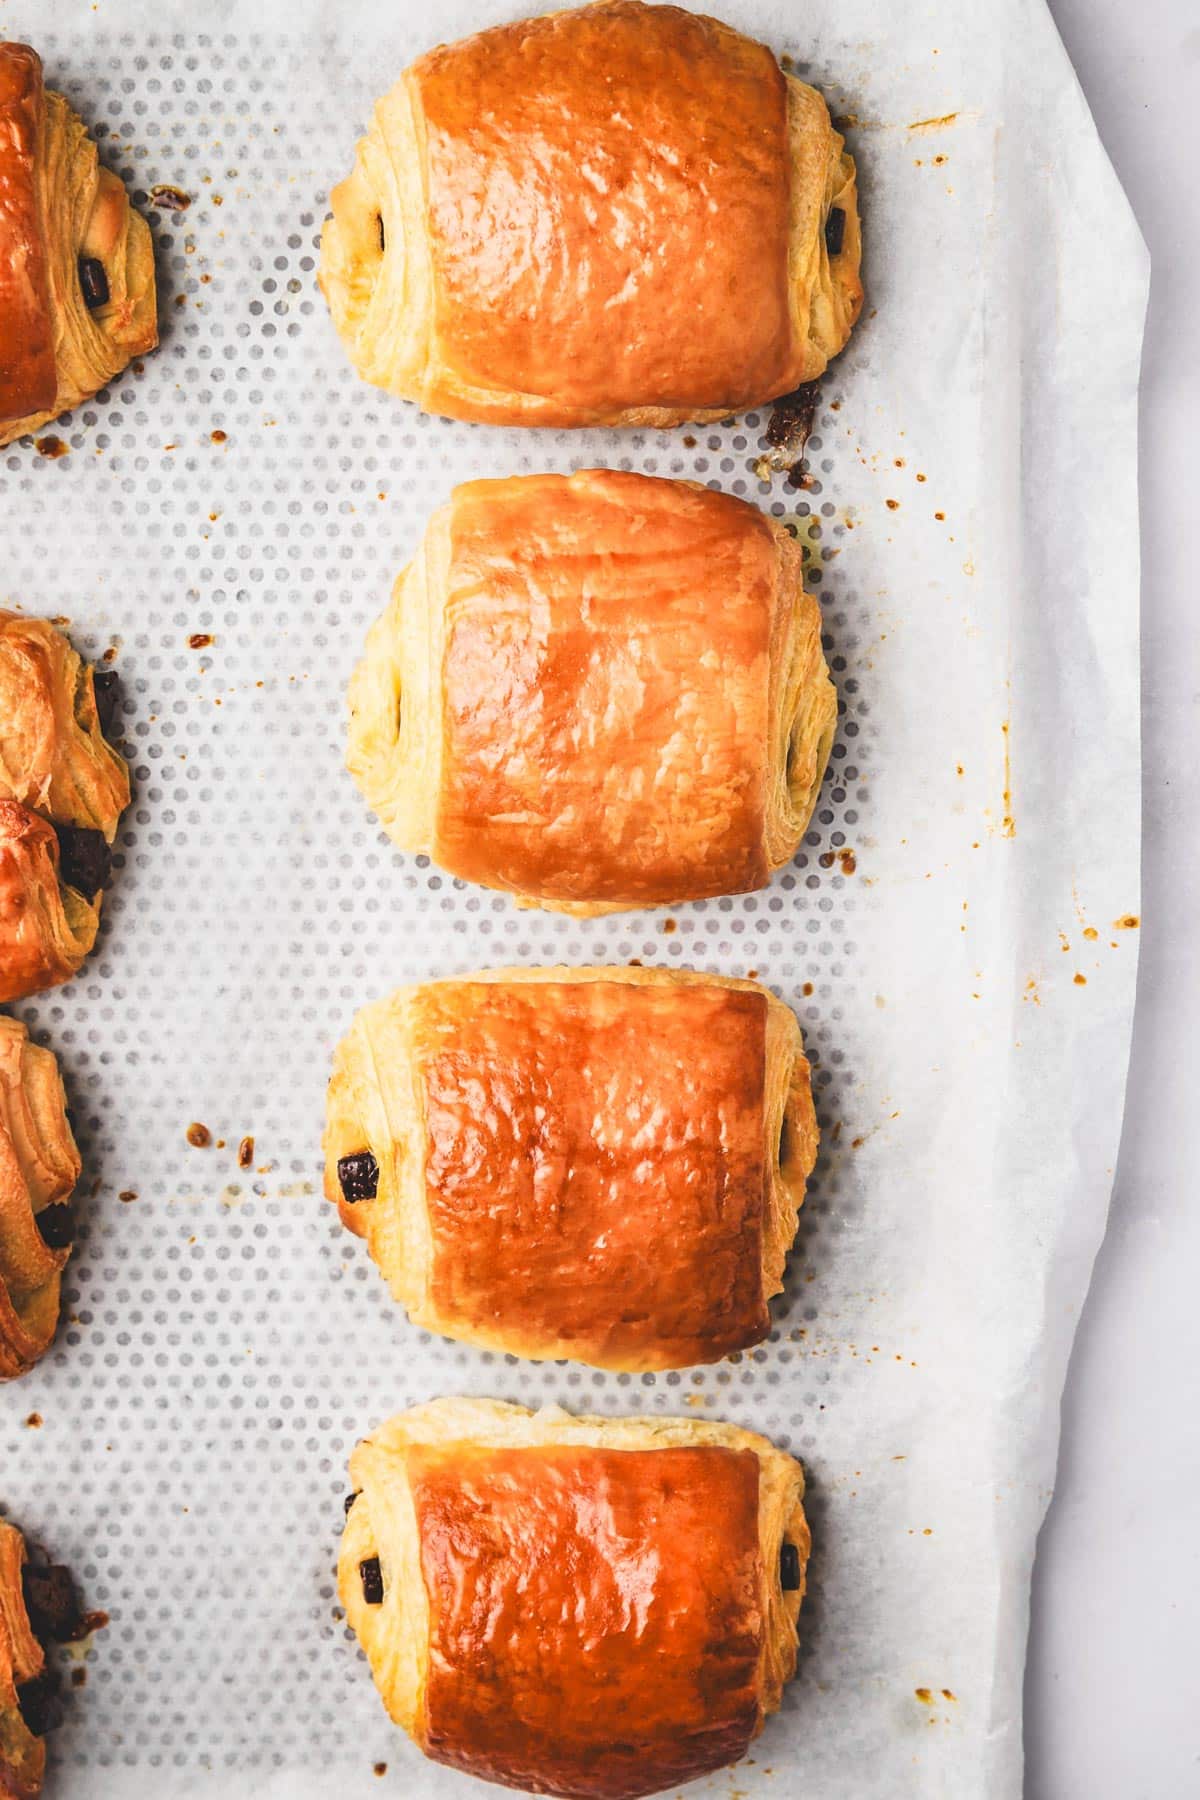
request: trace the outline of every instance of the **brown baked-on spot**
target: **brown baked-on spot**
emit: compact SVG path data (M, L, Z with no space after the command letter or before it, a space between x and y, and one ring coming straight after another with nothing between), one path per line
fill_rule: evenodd
M189 648L196 650L207 648L213 644L214 640L211 634L197 633L189 636L188 641Z
M54 434L49 434L35 440L35 448L38 454L48 459L58 459L70 454L70 446L60 437Z
M255 1140L253 1136L245 1136L240 1140L237 1153L237 1161L240 1168L249 1169L253 1163L255 1148Z
M227 440L227 435L225 431L220 429L214 429L210 434L210 440L215 444L224 444Z
M1130 913L1120 917L1114 921L1114 929L1125 930L1137 929L1141 923L1138 915Z
M121 1190L118 1195L119 1201L123 1203L130 1203L136 1201L139 1196L137 1190Z
M212 1141L212 1134L207 1126L199 1122L193 1122L188 1126L186 1134L187 1142L194 1147L208 1147Z
M172 212L181 212L190 206L192 198L187 192L172 184L158 184L151 188L148 198L150 206L159 211Z

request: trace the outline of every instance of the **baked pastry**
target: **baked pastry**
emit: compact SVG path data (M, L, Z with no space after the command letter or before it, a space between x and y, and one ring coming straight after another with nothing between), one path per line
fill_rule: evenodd
M664 1369L711 1361L764 1339L818 1142L807 1063L795 1014L753 981L649 968L505 969L408 987L360 1011L337 1051L328 1099L325 1190L349 1228L363 1237L412 1322L448 1336L533 1359L565 1358L626 1370Z
M0 796L18 801L64 827L101 834L111 844L121 815L131 796L127 765L106 740L102 713L108 689L97 691L95 671L81 660L65 635L50 622L0 609ZM107 683L112 674L105 670L98 679Z
M429 1757L490 1781L574 1800L628 1800L683 1783L741 1758L795 1670L797 1624L809 1551L801 1465L763 1438L731 1424L666 1418L604 1419L454 1397L401 1412L356 1447L349 1466L353 1486L339 1559L339 1593L388 1711Z
M834 737L837 703L821 648L819 605L803 588L801 548L783 526L742 500L690 483L609 470L466 483L433 517L415 559L401 574L351 682L348 766L385 829L403 849L425 853L452 873L557 910L588 914L753 890L794 855L811 816Z
M69 1256L74 1230L69 1200L80 1173L80 1159L67 1117L64 1091L54 1053L31 1042L24 1024L0 1014L0 1381L25 1374L49 1348L58 1323L61 1273Z
M102 891L109 877L111 844L130 794L127 765L105 740L101 708L108 696L61 632L48 622L0 610L0 1001L12 1000L71 979L92 946L97 932Z
M47 1663L46 1651L50 1643L72 1641L84 1635L91 1622L82 1614L74 1581L65 1566L30 1560L24 1535L11 1524L0 1519L0 1800L36 1800L42 1790L46 1758L44 1736L62 1721L58 1672Z
M468 420L539 426L652 425L711 420L772 400L816 378L846 342L862 305L855 167L819 93L782 71L770 51L718 22L671 6L610 1L497 27L421 57L378 104L350 176L335 188L323 237L320 279L337 328L360 376L433 412Z
M157 330L153 249L148 226L131 208L121 179L98 164L96 146L64 97L44 87L41 58L21 43L0 43L0 446L34 430L95 394L135 357L155 347Z

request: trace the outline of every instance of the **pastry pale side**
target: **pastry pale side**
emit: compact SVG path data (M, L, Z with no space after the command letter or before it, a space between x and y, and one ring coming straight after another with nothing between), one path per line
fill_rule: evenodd
M770 51L715 20L669 6L609 1L496 27L422 56L378 103L350 176L334 189L322 244L320 282L350 358L362 377L431 411L466 420L536 426L665 425L714 419L770 401L816 378L846 342L863 303L855 167L819 93L782 71Z
M62 1710L57 1697L60 1682L57 1670L48 1665L46 1651L50 1642L75 1640L87 1626L70 1572L60 1565L30 1559L24 1536L16 1526L0 1519L0 1800L37 1800L42 1791L46 1764L45 1734L59 1724Z
M494 1782L573 1800L626 1800L671 1788L740 1759L779 1701L796 1665L796 1633L810 1544L801 1465L763 1438L731 1424L687 1419L574 1417L553 1406L535 1412L490 1400L443 1398L398 1414L356 1447L349 1466L354 1490L339 1556L339 1593L389 1714L429 1757Z
M127 765L105 738L97 708L93 669L82 661L64 634L48 621L0 610L0 794L48 817L56 824L100 832L111 845L122 812L129 803L130 787Z
M325 1190L349 1229L364 1237L390 1288L415 1324L448 1336L535 1360L563 1358L624 1370L666 1369L713 1361L764 1339L819 1142L806 1060L795 1014L755 982L685 971L604 967L508 969L410 986L360 1010L336 1053L328 1097Z
M80 1173L80 1160L67 1117L65 1096L54 1053L31 1042L24 1024L0 1014L0 1381L25 1374L49 1348L58 1322L61 1272L69 1257L72 1233L69 1200Z
M508 891L525 902L584 915L754 890L794 856L813 811L836 730L837 702L822 650L820 606L803 588L801 548L785 527L744 501L694 484L610 470L468 482L433 517L413 562L402 572L351 681L347 765L388 834L405 850L426 854L454 875Z
M99 165L95 143L62 95L45 88L40 57L25 44L0 42L0 446L33 431L97 393L136 357L157 343L154 255L148 225L130 206L125 187L116 175Z

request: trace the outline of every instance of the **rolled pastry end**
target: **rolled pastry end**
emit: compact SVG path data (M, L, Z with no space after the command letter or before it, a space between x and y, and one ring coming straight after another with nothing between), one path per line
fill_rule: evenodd
M56 828L20 803L0 797L0 1003L21 998L71 980L92 948L98 931L103 882L106 877L106 847L101 833ZM70 884L75 879L87 888L96 883L90 894Z
M93 833L110 846L131 793L127 765L106 740L98 702L93 668L83 662L64 634L49 621L0 610L0 794L43 814L58 826L71 828L74 839Z
M846 344L862 309L861 256L862 246L855 163L830 118L826 101L817 91L788 76L788 113L793 169L789 259L793 336L792 388L817 379Z
M54 394L38 393L33 410L0 420L0 446L32 432L96 394L135 357L151 350L158 341L153 245L147 223L131 208L125 186L115 174L99 165L95 143L63 96L47 89L38 112L38 128L30 153L14 176L31 189L44 282L42 297L49 315L55 367Z
M802 552L785 528L772 521L782 558L781 581L792 587L797 599L786 624L786 637L774 679L778 683L772 709L777 736L772 764L774 778L766 806L765 835L768 863L773 872L794 857L815 809L836 734L838 702L821 644L821 608L813 595L804 590Z
M764 1111L769 1176L766 1189L763 1241L763 1292L764 1302L782 1291L785 1262L796 1235L799 1213L818 1151L819 1135L811 1087L811 1070L805 1052L799 1023L791 1009L771 997L768 1020L767 1084Z
M55 1058L50 1051L31 1043L24 1024L0 1015L0 1381L25 1374L48 1349L58 1324L60 1275L70 1253L73 1224L68 1202L80 1173L80 1159L66 1115L66 1101Z
M405 77L377 105L368 134L358 143L354 170L330 193L331 214L323 229L318 280L351 362L362 378L405 399L422 400L430 330L431 276L425 231L420 152L410 90Z

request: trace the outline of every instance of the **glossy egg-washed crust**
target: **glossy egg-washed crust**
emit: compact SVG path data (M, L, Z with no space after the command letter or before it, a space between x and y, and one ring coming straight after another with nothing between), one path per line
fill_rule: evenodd
M416 557L399 578L351 681L348 766L384 827L402 848L427 855L457 876L509 891L525 902L584 915L753 890L794 855L812 814L833 741L838 706L821 647L820 606L803 588L801 548L786 528L740 499L693 484L608 469L468 483L432 518Z
M52 824L19 802L0 796L0 1003L12 1001L72 980L93 945L99 928L101 893L88 898L60 880L60 844Z
M20 43L0 43L0 446L34 430L95 394L136 356L152 349L157 341L153 248L147 224L131 209L123 182L98 164L96 146L63 96L44 88L41 62L35 51ZM81 257L102 263L109 288L108 302L90 311L85 303L77 270Z
M572 1417L554 1406L536 1412L491 1400L439 1399L398 1415L357 1446L349 1466L356 1499L348 1514L339 1561L339 1593L390 1715L429 1756L489 1780L574 1800L632 1800L737 1761L779 1701L795 1667L797 1624L809 1547L801 1466L762 1437L725 1423L674 1419ZM801 1588L782 1590L779 1551L785 1539L799 1552ZM364 1599L360 1563L379 1557L384 1599L374 1606Z
M364 378L438 413L471 420L547 426L700 422L762 404L816 378L846 342L862 304L855 167L819 93L782 72L772 52L716 21L674 7L612 1L504 25L428 53L379 101L351 175L334 190L322 245L321 282L350 358ZM830 256L824 226L835 206L846 215L841 249Z
M80 1159L67 1118L65 1096L54 1053L30 1041L24 1024L0 1014L0 1381L22 1375L37 1362L52 1341L58 1321L61 1272L69 1256L69 1248L53 1249L44 1242L37 1225L37 1215L46 1207L67 1202L79 1177Z
M48 817L53 822L101 832L109 844L114 839L120 815L129 802L130 789L127 765L104 738L96 706L93 669L82 661L64 634L48 621L0 610L0 794Z
M325 1190L347 1227L365 1238L394 1295L422 1328L534 1360L566 1357L608 1368L647 1371L709 1362L764 1339L819 1142L807 1063L795 1014L754 982L688 972L614 967L509 969L407 987L361 1010L337 1050L328 1096ZM339 1186L337 1160L368 1149L380 1169L375 1198L347 1203Z

